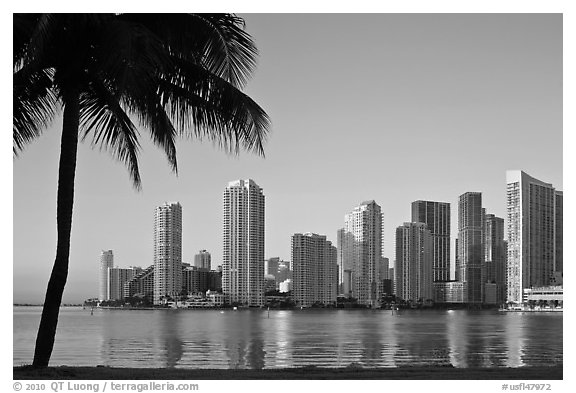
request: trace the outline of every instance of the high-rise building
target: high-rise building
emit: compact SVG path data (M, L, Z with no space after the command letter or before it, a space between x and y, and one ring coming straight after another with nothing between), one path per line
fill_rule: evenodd
M205 293L209 288L209 270L205 268L194 266L184 266L182 274L182 290L186 293L195 295L199 293Z
M431 232L425 223L415 223L409 222L399 226L396 230L396 263L394 271L395 276L395 290L397 296L406 301L424 301L433 299L433 242Z
M385 257L381 257L379 267L379 275L380 279L379 284L379 292L381 295L385 294L390 295L392 294L391 281L389 274L389 258Z
M483 290L483 303L492 303L501 304L506 301L506 265L507 251L506 242L504 239L504 219L491 214L485 214L484 262L482 268L482 285L486 288L489 284L493 284L495 291L495 297L493 302L487 299L487 291Z
M426 224L432 235L434 264L433 262L433 277L434 281L450 281L450 224L451 220L450 215L450 203L419 200L412 202L412 222L421 222Z
M154 304L161 304L164 298L175 298L180 295L182 288L182 206L177 202L173 203L165 203L155 209L154 234L154 296L153 300Z
M383 218L380 206L373 200L362 203L350 213L345 215L345 226L338 233L338 244L341 248L339 259L340 264L338 268L340 273L339 284L343 290L343 294L357 299L358 303L374 307L378 305L380 298L379 290L380 274L380 265L382 254L382 228Z
M507 302L522 303L526 289L550 285L556 271L562 271L562 222L563 208L562 193L555 190L552 184L546 183L530 176L522 171L515 170L506 172L507 182L507 236L508 240L507 277Z
M138 297L142 299L151 304L153 302L154 284L154 265L152 265L147 268L141 272L137 274L124 285L124 298L133 297Z
M238 180L229 183L223 195L223 238L222 289L228 302L251 306L262 306L264 302L264 259L265 237L265 198L262 189L252 179Z
M206 250L200 250L199 253L194 256L194 266L198 268L201 268L210 270L211 268L211 254Z
M555 194L555 260L555 272L562 276L563 272L563 191L556 191Z
M278 267L280 262L280 258L278 257L275 257L265 260L265 275L272 275L276 277L278 273Z
M291 243L291 254L293 271L292 276L293 291L292 296L297 306L304 307L308 307L316 303L327 305L336 302L337 290L337 264L336 247L332 246L332 243L325 238L327 236L310 233L301 234L297 233L292 236Z
M482 267L484 260L484 218L485 212L482 206L482 194L479 192L467 192L459 196L458 219L458 245L457 272L458 280L463 283L463 302L471 304L482 304Z
M125 296L125 289L127 286L129 281L138 274L142 272L142 268L137 267L123 268L116 267L108 268L108 277L107 296L108 300L123 300Z
M99 301L109 300L108 295L108 268L114 267L114 259L112 250L102 250L100 257L99 287Z
M338 276L338 294L348 297L352 297L352 265L353 261L352 252L353 251L352 247L345 248L345 244L353 244L353 234L349 232L345 232L344 228L342 228L337 230L337 254Z

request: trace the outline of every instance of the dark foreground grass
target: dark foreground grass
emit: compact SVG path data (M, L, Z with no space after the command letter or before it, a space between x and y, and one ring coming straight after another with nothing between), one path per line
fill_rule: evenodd
M229 370L211 369L207 370L191 369L159 369L96 367L71 367L65 366L42 369L35 369L29 366L22 366L13 368L13 380L43 380L47 379L58 380L212 380L336 380L340 379L355 380L512 380L516 379L529 380L563 380L563 366L541 367L506 368L464 368L442 367L410 367L388 368L331 368L313 367L278 369L251 370L247 369Z

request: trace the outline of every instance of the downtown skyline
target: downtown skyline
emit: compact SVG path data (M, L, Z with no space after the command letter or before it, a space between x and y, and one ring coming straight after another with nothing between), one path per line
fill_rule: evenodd
M179 201L183 207L182 261L190 263L201 249L211 253L213 267L222 264L222 192L229 180L253 178L266 193L266 258L290 259L290 237L295 233L313 232L326 235L333 245L346 213L365 200L376 200L384 215L384 255L394 261L394 229L411 219L411 203L419 199L451 203L451 260L453 272L458 196L466 192L482 192L484 208L499 217L506 217L506 170L519 169L562 190L562 20L559 15L345 15L327 16L241 14L260 51L259 64L245 91L269 111L273 126L265 148L266 159L243 153L233 158L208 143L182 140L177 144L180 172L176 178L161 155L145 140L141 157L143 191L132 190L126 169L103 152L93 151L88 144L80 144L69 278L63 302L76 302L98 295L98 257L101 250L114 250L115 266L148 266L153 262L151 213L164 201ZM41 302L55 252L55 193L59 118L36 143L27 147L13 163L14 187L14 302ZM334 63L342 47L350 54L340 64ZM368 34L376 40L354 45ZM371 43L382 51L367 51ZM300 31L289 30L297 22Z

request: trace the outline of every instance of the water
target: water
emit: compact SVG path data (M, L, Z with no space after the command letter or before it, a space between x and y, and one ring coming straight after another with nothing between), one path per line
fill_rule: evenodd
M394 315L389 311L353 310L271 310L268 315L267 310L95 310L93 314L80 308L61 308L58 330L51 365L131 367L206 368L278 368L307 366L344 367L352 364L367 367L383 367L451 365L455 367L506 367L547 366L562 364L563 352L563 313L504 313L496 311L437 310L403 311ZM41 311L41 307L13 307L13 362L15 366L32 363L35 338Z

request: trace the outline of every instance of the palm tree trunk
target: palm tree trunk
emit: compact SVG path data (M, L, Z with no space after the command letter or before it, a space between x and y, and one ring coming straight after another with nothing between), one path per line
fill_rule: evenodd
M56 256L46 293L40 324L37 336L33 363L33 367L43 368L47 367L52 353L55 338L60 306L65 285L67 280L69 259L74 190L74 182L78 141L79 119L79 94L77 90L73 90L64 95L64 102L63 125L61 143L61 152L59 166L59 174L57 196L57 245Z

